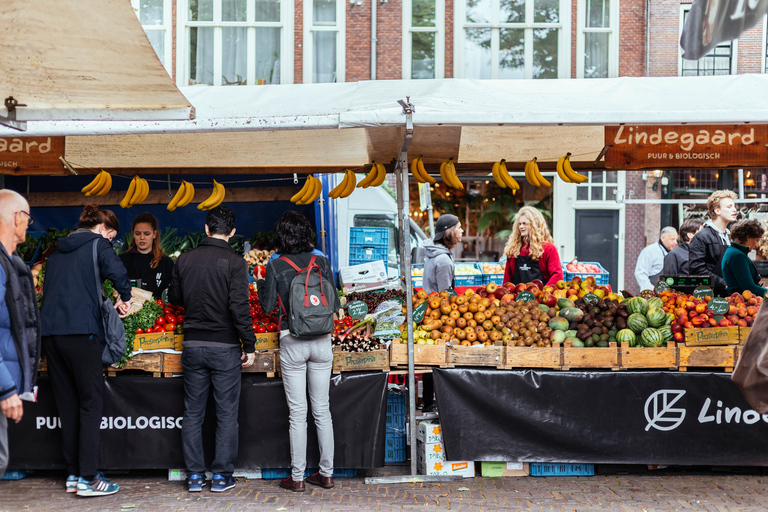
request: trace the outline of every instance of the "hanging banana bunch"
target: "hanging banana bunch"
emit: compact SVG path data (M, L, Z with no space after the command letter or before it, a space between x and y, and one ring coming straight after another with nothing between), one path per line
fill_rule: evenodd
M298 205L305 205L314 202L322 193L322 184L319 179L315 178L312 174L308 175L304 185L300 191L291 198L291 202L292 202Z
M334 199L345 198L349 196L354 191L356 184L356 177L354 172L348 169L345 172L345 176L341 183L329 192L329 197Z
M112 178L110 174L103 170L102 170L93 180L80 191L89 197L94 196L102 196L110 191L112 184Z
M551 186L551 183L545 179L539 170L536 157L526 163L525 168L525 173L527 181L532 185L538 187L544 186L549 187Z
M186 206L192 201L195 191L193 184L182 180L179 189L167 207L168 211L173 211L177 208Z
M432 177L427 173L421 156L420 156L412 160L411 167L411 173L418 183L427 183L434 184L436 183L436 179Z
M219 183L215 180L213 180L213 188L211 193L209 197L198 205L197 208L201 210L209 210L219 205L223 200L225 196L225 187ZM194 190L191 194L194 195Z
M380 186L384 181L386 177L386 170L384 166L376 161L372 161L372 168L368 175L362 180L357 184L357 188L367 188L370 186Z
M441 164L440 171L441 178L444 183L449 186L456 189L464 189L464 185L459 179L456 173L455 164L454 166L453 158L449 158L449 159Z
M520 187L516 180L510 175L506 167L505 161L503 158L502 160L493 164L492 170L492 174L495 181L501 188L507 188L511 189L514 195Z
M121 208L129 208L144 201L148 195L149 191L149 187L146 180L138 176L134 176L124 197L120 204Z
M556 167L557 172L559 176L564 182L571 183L581 183L588 180L588 177L578 173L572 168L570 161L571 152L569 152L564 156L559 158Z

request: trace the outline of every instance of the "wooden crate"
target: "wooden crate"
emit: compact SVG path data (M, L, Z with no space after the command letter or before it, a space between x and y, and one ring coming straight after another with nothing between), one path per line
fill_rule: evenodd
M181 354L169 354L165 353L167 354L163 354L163 375L166 377L170 377L174 374L178 374L183 373L183 369L181 363Z
M684 334L686 346L709 346L732 345L740 343L741 339L741 328L736 326L730 327L715 327L707 328L685 329Z
M447 364L450 366L486 366L495 367L500 369L504 367L504 347L502 341L496 341L493 345L487 346L482 345L470 346L463 346L457 343L453 344L447 346Z
M255 349L257 351L268 350L272 350L279 349L279 333L275 332L269 333L255 333L256 338Z
M619 369L619 352L615 342L611 342L608 347L572 347L570 343L566 343L563 348L563 365L562 369L567 371L573 368L597 368L610 369L615 371Z
M107 375L113 377L120 372L128 370L134 370L152 373L153 377L160 377L164 370L164 353L143 353L135 355L126 362L123 368L116 368L112 366L107 366Z
M537 368L562 369L563 363L563 350L559 343L554 343L552 347L525 347L509 345L504 347L505 357L504 369L527 368Z
M627 343L622 343L619 350L619 361L621 369L654 368L667 368L675 371L678 367L678 348L674 342L668 342L666 347L629 347Z
M445 342L441 340L441 343L436 345L418 344L414 344L414 365L433 366L447 367L447 348ZM408 366L408 343L398 343L393 341L390 347L390 364L393 366Z
M175 333L171 332L160 332L156 333L148 333L136 334L133 341L133 351L145 350L166 349L175 349Z
M714 346L710 347L690 346L684 344L679 346L679 371L687 371L689 367L721 368L725 371L732 371L735 363L735 346Z
M267 377L273 377L277 374L279 374L279 350L266 350L264 351L257 351L255 360L253 365L247 368L242 369L242 373L265 373Z
M337 374L341 372L356 371L389 371L390 365L389 352L386 348L374 350L366 352L350 352L338 350L337 346L333 352L333 373Z

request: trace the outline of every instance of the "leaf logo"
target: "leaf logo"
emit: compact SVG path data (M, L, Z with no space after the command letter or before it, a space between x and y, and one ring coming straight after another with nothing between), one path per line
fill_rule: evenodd
M644 430L649 431L651 427L661 431L670 431L676 428L684 421L686 414L685 408L672 408L685 394L686 390L659 390L650 396L645 403L645 417L648 422Z

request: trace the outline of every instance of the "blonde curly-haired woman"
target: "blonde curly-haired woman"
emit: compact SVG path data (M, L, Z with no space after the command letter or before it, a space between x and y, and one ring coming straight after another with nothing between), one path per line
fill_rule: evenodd
M504 277L504 283L529 283L536 279L547 285L554 285L559 280L563 280L562 267L557 250L543 216L535 207L525 206L520 209L516 217L511 234L504 249L504 253L507 258Z

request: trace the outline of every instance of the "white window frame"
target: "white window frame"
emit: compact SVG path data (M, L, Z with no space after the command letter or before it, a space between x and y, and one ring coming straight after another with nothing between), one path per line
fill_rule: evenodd
M521 28L530 29L543 27L552 28L559 28L558 49L558 79L566 79L571 77L571 41L572 7L570 0L559 0L560 22L556 24L532 23L524 23L506 24L494 23L472 24L471 27L484 28L492 28L498 31L499 27L506 28ZM454 77L459 78L465 78L465 66L464 53L466 21L466 0L457 0L454 5ZM525 37L525 78L531 78L533 66L533 51L532 30L526 30ZM491 59L495 64L491 70L491 79L498 79L498 73L499 37L491 37ZM526 0L526 19L532 19L533 13L533 0ZM499 0L493 0L494 10L492 19L498 19L499 13Z
M189 86L189 32L191 27L214 27L214 82L213 86L221 86L222 63L221 59L222 27L246 27L254 29L258 27L274 27L281 28L280 54L280 84L292 84L294 80L294 3L290 0L281 0L280 11L280 22L256 22L252 21L238 22L221 22L221 0L214 0L214 21L192 22L188 20L189 5L187 0L177 0L177 28L176 79L177 86L182 87ZM246 85L257 85L256 64L251 57L251 50L255 45L255 30L248 30L247 35L248 59L247 57ZM247 0L247 21L255 18L255 0Z
M314 25L313 0L303 0L303 36L302 79L305 84L313 83L314 44L312 34L315 31L333 31L337 32L336 48L336 83L345 82L346 8L347 3L346 0L336 0L336 25L332 26Z
M734 75L737 74L738 66L738 39L731 40L731 54L732 52L730 75ZM679 23L678 40L679 41L683 31L685 16L685 12L689 11L692 5L691 4L680 5ZM683 60L682 56L683 52L682 48L678 43L678 72L677 76L682 76L683 68Z
M445 78L445 0L435 0L435 27L412 27L412 0L404 0L402 10L403 35L402 54L402 79L410 80L412 72L412 34L415 32L435 32L435 79L441 79Z
M165 30L164 43L164 50L162 58L162 63L168 73L172 76L173 62L173 45L172 0L163 0L163 25L141 25L145 32L151 31ZM131 5L135 12L140 21L140 10L141 0L131 0Z
M762 44L761 46L764 58L763 61L763 73L768 73L768 15L763 16L763 31Z
M610 27L606 28L586 28L586 2L582 1L577 2L577 26L576 49L576 78L584 78L585 66L585 45L586 33L609 33L609 51L608 74L608 78L615 78L619 76L619 34L620 20L619 11L620 9L619 0L608 0L610 11Z

